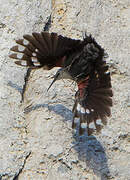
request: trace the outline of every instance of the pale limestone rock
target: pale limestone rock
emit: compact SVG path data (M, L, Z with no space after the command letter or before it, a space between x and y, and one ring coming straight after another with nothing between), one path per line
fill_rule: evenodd
M129 109L128 100L129 92L128 75L130 71L129 51L130 45L128 39L130 26L129 21L130 17L129 4L129 0L109 0L111 1L103 0L76 0L70 1L56 0L52 0L52 7L51 1L45 0L35 0L27 1L23 0L19 1L15 0L1 0L0 5L1 9L0 14L0 90L0 179L13 179L18 177L21 180L29 179L34 180L58 179L56 180L65 179L100 179L104 180L109 178L125 180L129 179L130 175L129 152ZM75 38L82 38L82 32L85 31L92 34L96 39L106 50L109 55L108 63L110 64L112 73L112 80L114 92L114 106L112 109L112 116L109 120L107 127L103 128L103 134L89 137L80 137L76 134L72 134L71 123L72 119L72 115L71 111L75 92L71 82L65 81L57 81L47 94L46 91L52 80L51 78L57 69L56 68L48 72L41 69L32 72L29 81L24 103L20 104L22 90L24 82L24 76L26 72L26 68L22 68L15 65L12 60L8 58L9 49L14 43L14 39L21 38L23 34L35 31L40 32L43 28L51 12L51 7L53 10L52 17L53 20L50 31L58 32L60 34ZM119 137L121 133L127 135L123 138Z

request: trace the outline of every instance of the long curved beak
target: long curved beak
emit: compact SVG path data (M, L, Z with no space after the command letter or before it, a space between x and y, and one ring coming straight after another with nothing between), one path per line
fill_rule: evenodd
M47 91L47 93L55 81L60 79L62 78L60 78L62 74L61 74L63 71L62 67L61 69L59 69L55 75L52 77L54 78L52 82L48 88Z
M54 79L48 88L47 91L47 93L53 84L57 79L57 77L54 77Z
M52 77L54 78L52 82L48 88L47 91L47 93L56 80L58 80L59 76L59 71L57 71L57 73Z

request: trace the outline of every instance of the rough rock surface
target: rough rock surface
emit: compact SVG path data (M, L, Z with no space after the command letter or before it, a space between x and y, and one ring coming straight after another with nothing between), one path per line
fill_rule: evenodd
M130 70L129 51L130 45L128 41L130 34L130 10L130 2L127 0L86 0L65 0L27 0L23 0L19 1L15 0L0 0L0 70L0 164L0 179L26 180L62 180L99 180L113 179L116 180L128 180L130 177L130 104L129 80ZM85 31L92 34L96 39L106 50L109 55L108 61L112 75L112 81L114 93L114 105L112 109L112 115L107 126L103 130L101 134L88 137L86 136L79 137L77 133L73 132L71 128L72 115L71 111L73 104L75 90L75 86L69 81L57 81L47 94L46 90L52 80L52 77L56 70L56 68L48 72L41 70L32 70L24 97L24 103L20 104L21 98L21 94L23 93L24 79L27 69L16 66L8 56L10 47L14 44L14 40L26 33L30 33L33 31L42 31L51 13L52 19L50 30L60 34L75 38L82 38L82 32Z

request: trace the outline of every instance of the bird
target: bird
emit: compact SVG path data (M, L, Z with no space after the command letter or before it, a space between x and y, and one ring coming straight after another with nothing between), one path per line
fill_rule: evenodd
M25 34L22 39L16 40L16 45L9 49L13 52L8 56L11 58L16 59L15 63L18 65L28 67L33 69L37 69L42 68L45 70L50 70L55 67L59 67L58 71L57 71L51 84L48 89L49 90L53 83L58 80L63 79L69 79L76 82L78 89L75 95L75 100L72 111L73 112L72 129L78 129L79 135L83 135L86 131L89 137L91 135L95 132L99 133L103 127L107 124L107 118L111 116L112 98L113 94L111 82L111 76L108 65L106 61L107 55L105 51L96 41L92 36L85 33L83 40L77 39L72 39L68 37L63 36L53 32L43 31L39 33L34 31L31 35L29 34ZM79 118L79 122L77 126L76 118Z

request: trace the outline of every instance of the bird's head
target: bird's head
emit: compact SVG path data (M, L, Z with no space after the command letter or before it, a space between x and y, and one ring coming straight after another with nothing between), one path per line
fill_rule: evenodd
M60 68L56 73L53 78L54 78L52 82L48 88L47 91L48 91L56 80L65 79L72 79L72 78L68 71L66 71L68 70L64 68Z

